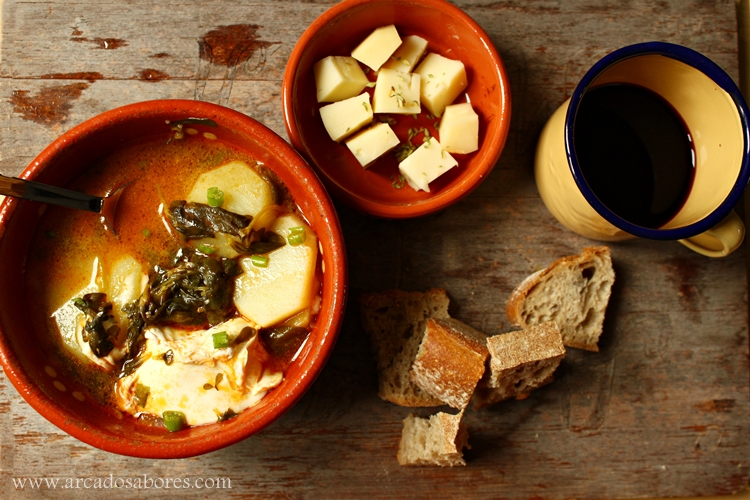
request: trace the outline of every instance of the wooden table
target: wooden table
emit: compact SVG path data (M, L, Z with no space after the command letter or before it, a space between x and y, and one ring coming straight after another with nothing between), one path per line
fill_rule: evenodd
M261 433L235 446L204 456L173 462L118 457L85 445L48 423L28 406L4 377L0 376L0 498L62 497L120 498L166 496L205 497L209 490L157 488L109 490L95 489L95 478L148 478L230 479L231 489L212 493L268 498L379 498L383 497L602 498L726 494L741 490L750 480L750 419L746 247L721 261L697 256L676 243L637 241L611 245L617 277L599 354L570 350L554 383L525 399L466 414L471 446L465 469L403 468L395 460L402 420L411 410L386 403L377 398L375 367L358 321L357 297L363 292L395 288L410 290L444 287L452 298L452 314L491 335L510 330L503 306L512 288L528 274L591 243L563 229L546 211L535 189L531 166L537 137L546 119L567 97L584 72L601 56L622 45L651 40L679 43L701 51L737 79L737 30L734 1L669 0L468 0L456 2L487 30L508 68L513 96L512 130L500 161L483 185L462 202L442 212L414 221L377 220L338 206L350 254L350 297L344 327L332 358L308 394L291 411ZM222 103L254 117L285 137L280 100L281 79L287 58L303 29L334 2L293 0L195 1L0 1L2 30L0 57L0 173L15 175L60 132L105 110L137 101L158 98L195 98ZM22 478L60 479L54 494L43 483L40 491L15 487ZM92 479L76 488L64 490L67 478ZM231 56L230 45L245 44L241 57ZM214 61L201 56L211 47Z

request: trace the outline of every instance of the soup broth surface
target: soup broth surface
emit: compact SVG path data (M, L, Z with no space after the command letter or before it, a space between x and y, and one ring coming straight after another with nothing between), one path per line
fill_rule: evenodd
M76 337L60 329L55 314L94 282L107 280L107 271L124 255L132 256L150 276L156 266L169 267L176 252L187 245L184 238L172 228L162 211L174 200L183 200L201 174L233 161L245 162L265 178L272 178L281 195L283 211L304 220L296 211L293 201L276 177L246 153L215 139L210 139L198 134L179 140L167 140L169 136L146 142L131 145L113 153L72 181L65 187L93 194L103 194L120 185L129 182L120 200L115 225L118 235L107 230L97 214L45 205L43 215L34 235L27 259L26 292L34 332L46 332L39 339L52 362L64 372L62 376L83 386L96 401L119 413L113 388L120 374L118 369L108 371L90 362L76 352ZM266 345L259 357L263 370L283 370L292 357L289 352L275 352ZM313 319L304 321L305 327L310 328L315 321L312 312ZM316 280L314 294L318 294L320 280Z

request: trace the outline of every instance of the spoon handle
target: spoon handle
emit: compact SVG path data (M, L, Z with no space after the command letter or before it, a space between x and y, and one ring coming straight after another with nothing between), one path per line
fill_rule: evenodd
M21 179L10 177L0 175L0 194L13 197L57 205L69 208L84 210L97 213L101 211L103 200L102 198L75 191L47 185Z

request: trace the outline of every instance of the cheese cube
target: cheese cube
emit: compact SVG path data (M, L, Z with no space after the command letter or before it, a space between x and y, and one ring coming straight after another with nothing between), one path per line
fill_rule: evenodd
M346 141L347 146L362 166L366 168L381 156L398 145L400 141L387 123L378 123L360 132L355 136Z
M324 106L320 110L320 115L324 126L329 135L334 141L338 142L353 134L362 127L372 122L373 118L373 113L369 94L365 92L360 95Z
M404 38L401 45L382 67L399 71L407 72L411 72L425 52L427 48L428 43L425 39L415 35L411 35Z
M373 107L375 113L416 114L421 112L420 97L420 75L383 68L379 72L373 96Z
M399 164L399 170L410 186L416 190L430 191L428 184L452 168L458 165L457 161L450 155L433 136L424 142L420 147Z
M468 83L463 62L449 59L434 53L429 53L415 71L421 78L421 101L433 116L441 116L445 107L453 102L456 98L466 87Z
M357 61L353 57L337 56L329 56L317 62L314 66L314 75L316 86L317 102L334 102L343 100L360 94L369 82Z
M381 27L376 29L362 42L351 52L351 56L377 72L402 43L397 31L394 25Z
M473 152L478 149L478 136L479 120L470 103L453 104L446 107L438 129L440 141L447 152L454 153L464 154Z

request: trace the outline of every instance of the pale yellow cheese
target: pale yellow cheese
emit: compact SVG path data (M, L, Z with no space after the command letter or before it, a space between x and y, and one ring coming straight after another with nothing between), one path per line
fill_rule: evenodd
M400 46L382 67L404 72L411 72L414 68L419 60L426 52L428 43L425 39L415 35L405 37Z
M440 141L446 151L453 153L465 154L473 152L478 149L478 137L479 121L478 116L472 107L470 103L462 103L447 106L444 112L438 129Z
M378 75L373 97L374 113L417 114L421 112L420 99L420 75L383 68Z
M398 48L402 44L401 39L394 25L379 27L375 30L352 51L351 56L369 67L374 71L378 71L381 67Z
M370 95L365 92L357 96L324 106L320 109L320 113L323 124L330 137L335 141L338 142L353 134L364 126L372 122L373 118L373 111L370 101Z
M435 116L441 116L446 106L451 104L467 86L468 82L464 66L461 61L452 60L435 53L429 53L414 71L421 76L421 103Z
M291 214L279 217L270 229L283 237L288 238L290 228L303 226L306 237L304 243L294 246L287 244L280 248L269 253L267 267L255 267L249 257L240 259L240 266L244 272L235 280L234 302L239 314L262 327L271 326L277 324L309 307L316 294L314 288L316 263L318 247L316 236L310 227L296 216Z
M456 160L448 153L434 137L425 140L425 142L403 161L399 165L399 170L411 187L416 190L430 191L429 187L429 183L433 181L458 164Z
M317 102L337 102L360 94L369 82L357 61L353 57L337 56L329 56L317 62L314 66L314 75L316 86Z
M387 123L377 123L354 136L346 141L347 146L362 166L366 168L372 164L375 160L399 144L399 140L391 128Z

